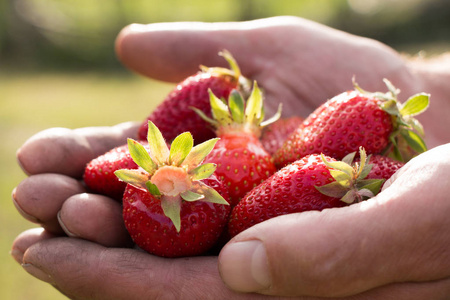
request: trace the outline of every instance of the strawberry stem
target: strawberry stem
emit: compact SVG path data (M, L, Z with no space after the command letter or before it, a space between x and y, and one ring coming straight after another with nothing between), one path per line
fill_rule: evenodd
M398 95L400 92L388 79L383 80L388 89L387 93L376 92L374 93L368 92L360 88L353 77L353 82L355 89L363 94L376 98L382 101L380 107L392 117L393 123L393 132L390 137L391 144L387 146L384 151L385 155L389 155L398 160L405 161L410 158L411 154L408 149L402 149L397 146L399 140L405 141L408 146L414 151L416 155L426 151L427 147L423 139L424 133L423 128L419 121L414 117L424 112L429 106L429 99L430 95L425 93L419 93L412 96L402 105L398 100Z
M322 160L329 169L330 175L336 180L323 186L316 186L316 189L323 194L331 197L338 198L342 201L349 204L355 202L359 202L365 199L370 198L377 194L385 180L379 179L365 179L368 175L372 167L369 163L370 157L367 156L365 151L361 146L360 151L360 164L352 164L352 161L355 156L355 153L351 153L345 157L345 161L336 161L328 162L322 153Z
M261 134L261 129L266 126L278 120L281 115L281 105L280 105L277 113L271 118L269 120L263 121L264 118L263 93L255 80L250 96L245 102L240 92L234 89L230 94L228 101L228 105L223 101L213 94L211 90L209 91L210 97L210 102L213 118L209 118L199 109L191 107L200 117L214 127L218 136L221 136L227 133L236 132L250 134L258 138Z

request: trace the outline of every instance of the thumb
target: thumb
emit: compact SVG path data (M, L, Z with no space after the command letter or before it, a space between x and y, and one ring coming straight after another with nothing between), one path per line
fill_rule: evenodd
M354 295L395 282L424 282L442 279L450 275L450 255L448 249L450 235L447 229L450 225L448 215L450 204L447 200L449 189L446 181L449 164L437 164L434 157L448 157L448 153L430 153L409 163L392 184L377 196L365 202L342 208L286 215L263 222L241 233L225 246L219 256L219 267L222 278L227 285L234 290L245 292L257 292L270 295L340 297ZM429 190L422 187L429 186Z

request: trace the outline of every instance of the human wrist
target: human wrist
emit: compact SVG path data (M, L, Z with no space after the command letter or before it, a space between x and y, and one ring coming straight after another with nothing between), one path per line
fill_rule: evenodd
M439 56L432 58L426 59L428 58L419 57L408 59L406 61L407 66L415 76L421 84L422 88L441 95L446 94L446 95L450 94L450 85L448 85L450 77L450 53L446 53Z
M427 111L418 117L425 130L427 143L430 148L450 141L447 129L450 124L450 120L444 116L450 109L450 85L447 83L450 82L450 52L434 58L420 58L407 59L407 66L415 78L416 86L416 92L424 92L430 94L430 105Z

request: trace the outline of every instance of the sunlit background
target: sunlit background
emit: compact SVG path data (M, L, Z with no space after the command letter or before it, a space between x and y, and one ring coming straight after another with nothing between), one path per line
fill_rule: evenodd
M32 225L21 219L11 203L11 191L25 176L15 162L15 150L31 135L46 128L55 126L72 128L96 125L110 125L129 120L142 120L172 87L172 85L143 78L129 72L118 63L113 50L114 40L120 29L130 23L144 23L178 21L240 21L279 15L292 15L307 18L355 34L377 39L406 54L430 56L450 50L450 1L444 0L211 0L168 0L164 1L148 0L117 0L103 1L81 0L0 0L0 135L2 143L0 149L0 193L0 299L10 300L33 299L38 300L67 299L54 289L28 275L9 255L10 246L15 236Z

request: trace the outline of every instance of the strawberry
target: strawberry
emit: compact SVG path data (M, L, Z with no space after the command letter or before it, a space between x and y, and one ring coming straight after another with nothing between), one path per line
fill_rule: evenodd
M365 152L362 148L360 154L362 163L350 167L349 162L354 158L347 156L341 162L328 156L316 154L307 155L291 164L285 166L247 194L231 212L228 228L231 237L256 224L276 216L313 210L319 211L327 208L342 207L354 202L358 202L371 197L377 194L384 180L376 179L365 179L370 170L371 166L368 162Z
M228 199L227 190L223 183L213 175L216 167L213 163L200 164L215 145L218 139L212 139L193 147L193 136L188 132L183 133L176 137L169 148L166 144L162 134L150 120L148 132L149 152L142 145L132 139L128 140L129 152L139 169L124 169L114 172L118 178L128 183L123 196L123 216L126 227L136 245L148 252L157 255L167 257L176 257L198 255L203 254L215 244L224 230L230 210Z
M282 146L284 142L303 122L303 118L296 116L286 118L282 118L271 124L263 129L262 134L260 139L262 144L265 149L270 155L274 155L277 150Z
M122 145L111 150L89 162L85 168L83 179L87 187L93 192L101 194L120 200L126 187L126 183L121 181L115 176L114 172L120 169L137 169L138 165L133 160L128 150L128 145Z
M429 95L423 93L412 96L402 106L397 100L398 91L389 81L384 80L390 91L386 94L378 93L370 93L362 90L355 84L355 90L345 92L331 99L316 109L286 141L273 157L278 168L284 166L306 155L314 153L323 153L339 160L349 153L356 151L361 146L365 148L368 154L379 154L390 155L401 161L404 160L402 149L396 146L404 139L416 154L426 151L426 146L422 138L423 130L421 126L414 116L422 112L428 107Z
M216 175L224 181L229 188L230 202L232 207L237 204L244 195L254 187L274 173L276 169L270 154L265 150L259 139L263 127L276 121L280 115L280 111L272 118L264 122L263 95L255 81L251 94L245 104L241 94L236 90L232 91L228 100L228 105L221 100L210 91L210 97L213 119L209 118L198 109L193 108L201 117L212 125L216 130L216 134L220 138L215 147L204 161L217 164Z
M211 115L208 90L212 90L218 97L227 99L232 89L239 89L248 94L248 80L242 76L239 68L236 62L229 52L224 51L220 53L230 64L230 69L220 68L212 68L202 67L201 71L187 78L178 84L173 91L169 93L162 103L152 112L142 124L139 129L138 135L140 139L145 139L147 134L148 122L150 120L160 129L166 139L170 141L182 132L189 131L193 135L196 142L202 142L214 137L214 133L207 125L190 107L192 106L197 108L209 116Z

